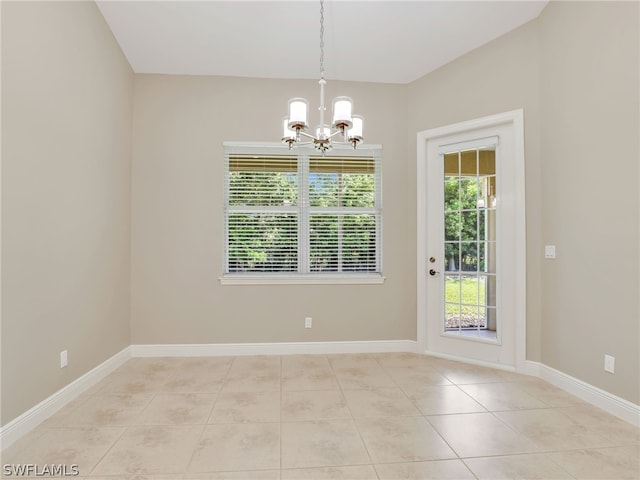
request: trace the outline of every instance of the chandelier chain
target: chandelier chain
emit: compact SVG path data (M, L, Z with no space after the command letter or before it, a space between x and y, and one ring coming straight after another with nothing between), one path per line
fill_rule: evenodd
M321 0L320 3L320 75L323 80L324 78L324 0Z

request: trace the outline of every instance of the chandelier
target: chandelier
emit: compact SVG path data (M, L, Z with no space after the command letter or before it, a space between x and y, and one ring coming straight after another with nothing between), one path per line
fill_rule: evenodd
M308 125L308 101L303 98L291 98L288 103L288 116L283 119L283 133L282 142L288 144L290 150L294 145L301 146L312 145L323 154L332 148L332 144L351 144L355 150L358 143L362 141L363 117L356 115L352 115L352 99L344 96L336 97L333 101L332 121L331 125L325 123L325 86L327 82L324 77L324 0L320 0L320 78L319 82L320 88L319 124L314 135L307 133Z

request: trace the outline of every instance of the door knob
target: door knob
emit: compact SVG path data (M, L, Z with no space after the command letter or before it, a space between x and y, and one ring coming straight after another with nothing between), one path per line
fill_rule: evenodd
M435 269L431 269L430 268L429 273L431 276L435 276L440 273L434 270Z

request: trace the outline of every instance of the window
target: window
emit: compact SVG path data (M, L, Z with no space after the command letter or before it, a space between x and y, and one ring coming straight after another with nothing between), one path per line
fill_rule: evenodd
M333 150L323 157L313 150L288 150L281 147L225 145L225 271L222 279L223 283L252 283L257 279L266 281L287 278L287 283L381 283L381 195L380 148L369 148L354 150Z

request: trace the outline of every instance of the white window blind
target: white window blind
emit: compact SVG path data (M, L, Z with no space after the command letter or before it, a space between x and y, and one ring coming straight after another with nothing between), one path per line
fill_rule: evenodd
M225 274L268 274L381 273L381 179L379 151L318 156L313 153L297 154L242 153L236 148L226 152L225 201L226 263Z

